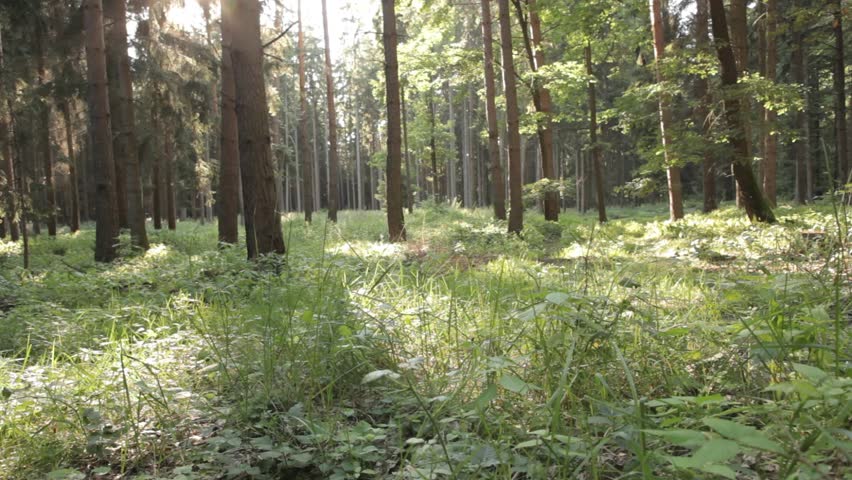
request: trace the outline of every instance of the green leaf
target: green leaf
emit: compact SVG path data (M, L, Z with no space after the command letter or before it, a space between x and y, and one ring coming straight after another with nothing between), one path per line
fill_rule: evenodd
M731 440L716 438L706 443L695 452L692 457L694 461L701 465L712 463L725 462L741 452L739 445Z
M543 444L544 443L542 439L538 438L530 440L529 440L522 442L518 444L513 448L517 449L521 449L539 446Z
M491 383L474 401L475 406L480 409L484 409L496 398L497 394L497 388L495 384Z
M731 421L717 418L704 418L703 423L725 437L734 440L743 445L762 450L778 453L783 453L784 449L781 445L767 437L765 433L756 429L756 428Z
M503 374L499 380L500 385L504 388L510 391L517 393L526 393L531 389L530 385L525 382L518 377L507 373Z
M399 379L400 375L390 370L376 370L365 375L362 380L360 384L365 384L370 383L385 377L388 377L394 380Z
M644 432L652 435L661 437L670 443L680 446L687 447L698 447L704 444L709 439L705 433L699 431L684 429L673 429L671 430L644 430Z
M815 383L819 383L829 376L828 374L819 368L803 364L793 363L793 368L803 377Z
M67 469L60 469L54 470L48 473L47 478L51 480L81 480L85 479L85 475L77 470L71 469L65 468Z
M717 464L705 464L698 468L705 472L720 476L726 478L734 480L737 478L735 471L729 467L725 465Z
M552 292L545 297L545 300L550 303L557 305L561 305L565 303L571 299L571 296L565 293L561 292Z

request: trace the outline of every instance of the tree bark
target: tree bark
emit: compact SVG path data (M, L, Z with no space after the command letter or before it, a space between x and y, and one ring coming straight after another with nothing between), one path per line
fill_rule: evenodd
M70 101L66 100L61 103L61 108L65 126L66 147L68 152L69 174L69 183L71 202L69 220L69 225L71 233L79 231L80 226L79 194L77 183L77 170L76 166L77 162L74 145L73 127Z
M708 82L706 77L699 76L695 82L695 97L699 100L695 111L704 144L702 151L703 212L708 213L717 209L716 192L715 162L710 147L710 129L711 123L708 117L710 113L710 106L712 99L709 93ZM697 5L695 25L695 32L698 52L702 53L710 50L709 31L709 16L707 0L697 0Z
M305 221L309 223L312 221L312 213L315 206L313 203L313 168L310 153L308 147L308 111L306 85L306 66L304 36L301 12L301 0L298 0L298 47L299 69L300 112L299 131L299 143L301 148L302 178L303 207L305 216Z
M509 185L510 207L508 225L508 232L520 234L523 228L523 217L522 180L519 123L519 113L517 97L517 92L512 43L512 35L509 14L509 0L498 0L500 29L501 33L501 45L503 64L503 78L507 117L509 164Z
M104 6L104 16L112 20L112 26L107 33L108 76L110 83L112 122L114 134L114 149L117 185L116 194L122 196L118 198L119 224L130 228L132 245L146 251L148 245L143 202L141 173L135 131L135 119L132 80L128 55L125 0L107 0Z
M834 0L832 7L834 11L833 28L835 44L833 82L834 86L835 104L836 173L837 177L836 185L841 187L845 185L849 174L848 141L846 119L845 69L844 57L845 53L843 34L843 16L841 0Z
M436 118L435 105L430 93L429 107L430 123L430 155L432 174L432 188L433 198L436 202L440 200L439 176L437 166L436 125Z
M504 176L500 158L496 103L496 90L495 86L492 23L490 0L481 0L482 20L482 29L484 52L484 71L486 115L488 138L488 145L489 165L491 173L492 197L495 218L506 221L505 191Z
M730 0L730 18L729 25L730 39L738 71L745 72L749 70L748 65L748 24L747 13L748 9L746 0ZM735 182L735 200L738 207L742 208L743 199L740 185ZM741 106L743 117L747 119L749 110L748 99L741 99ZM746 141L750 143L751 139L751 133L749 123L745 123L746 135ZM730 167L733 174L734 165Z
M404 220L401 169L402 156L401 147L401 127L400 94L397 53L397 37L396 20L394 0L382 0L383 30L383 39L385 63L387 122L386 204L389 235L389 241L394 242L406 241L406 234Z
M239 196L240 164L236 107L236 92L231 52L232 46L232 28L233 13L226 10L233 5L225 0L220 3L221 13L221 43L222 47L221 76L220 165L218 196L218 242L229 244L237 244L239 236L238 218L239 214ZM249 253L250 258L256 256Z
M409 214L413 214L414 198L414 189L412 183L410 154L409 150L407 117L406 100L404 84L400 84L400 95L402 114L403 147L405 163L405 186L404 190L405 196L405 201Z
M777 179L777 155L776 112L771 108L765 108L764 113L764 132L763 187L767 200L772 207L777 206ZM766 26L765 30L766 42L766 63L765 75L768 80L774 83L776 79L777 61L777 31L778 11L777 0L768 0L766 11Z
M739 98L729 98L724 103L725 115L730 131L730 142L734 150L734 157L732 163L736 180L740 187L742 195L743 205L750 219L771 223L776 221L774 214L763 194L751 168L748 139L746 135L745 122ZM709 0L713 34L721 67L722 85L728 89L736 87L738 80L738 75L735 59L729 38L723 0Z
M88 95L89 113L89 122L92 138L92 147L96 170L96 208L97 212L95 256L95 260L101 262L109 262L115 259L118 228L117 221L114 180L115 176L112 146L112 132L111 128L104 40L102 5L101 0L85 0L83 7L86 43L87 74L89 89Z
M671 135L670 130L673 125L669 94L661 90L659 102L660 126L664 159L667 170L667 176L669 203L670 219L674 221L683 218L683 208L681 174L680 167L676 163L671 151ZM661 8L661 0L650 0L651 12L651 18L656 64L656 79L658 84L662 84L664 80L661 64L665 54L665 41Z
M328 180L328 216L329 220L336 222L339 200L338 185L339 165L337 139L337 122L335 106L333 76L331 58L326 0L322 0L322 6L325 50L325 67L327 98L329 151Z
M268 105L263 74L263 56L260 33L260 4L258 0L243 0L231 11L233 22L229 25L240 26L232 30L232 61L236 92L236 106L241 170L246 218L252 217L257 255L286 252L281 228L281 219L276 207L275 190L275 179L269 133ZM236 0L224 0L232 3Z
M38 144L40 148L39 153L41 157L44 176L45 198L45 218L49 236L55 236L57 231L56 210L56 197L53 179L53 167L54 163L50 132L51 131L50 118L51 114L47 94L43 94L39 98L38 112L39 116L39 139ZM46 28L41 19L36 19L36 52L38 85L43 88L48 82L45 66L45 44L47 33Z
M7 96L7 101L0 105L0 171L5 179L5 186L2 192L5 203L6 215L3 221L12 241L16 243L19 239L19 234L16 201L16 188L15 171L12 153L12 139L10 134L12 110L11 100ZM2 34L2 29L0 29L0 72L4 71L5 64L4 59L4 48ZM5 83L0 82L0 88L5 89ZM8 112L3 111L3 107L8 107Z
M591 151L595 185L598 214L600 223L607 222L605 203L604 188L601 157L601 151L597 136L597 113L596 94L594 74L592 66L592 56L591 43L589 40L584 50L586 72L589 77L588 88L589 124L590 133Z
M808 203L807 186L808 140L807 135L807 112L800 110L796 112L794 122L798 137L794 142L795 182L795 201L799 204ZM802 31L796 28L797 22L793 22L791 53L791 66L793 83L798 84L801 88L805 88L806 78L804 51L803 45L805 37Z
M175 169L174 148L174 139L170 136L166 136L165 140L164 170L165 169L164 183L165 187L165 201L167 225L169 230L176 231L176 198L174 176ZM171 131L170 128L175 128L176 119L167 113L165 120L166 131Z

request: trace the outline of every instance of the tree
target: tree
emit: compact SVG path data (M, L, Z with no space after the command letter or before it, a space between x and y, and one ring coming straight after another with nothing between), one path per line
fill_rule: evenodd
M310 223L312 219L312 213L314 208L313 179L313 166L308 145L308 110L306 84L306 71L305 44L301 10L301 0L297 0L298 10L298 50L299 72L299 89L300 107L298 135L302 168L302 184L303 206L306 222Z
M0 218L9 234L12 241L17 242L19 238L19 234L15 193L16 188L15 171L12 154L10 130L11 122L11 101L0 103L0 172L5 180L2 192L2 197L5 201L5 218ZM5 73L4 49L2 31L0 31L0 91L5 95L7 88Z
M125 0L106 0L104 7L104 16L111 20L111 26L106 33L108 78L110 83L111 121L114 135L113 148L116 166L116 192L118 199L119 225L130 227L132 245L143 250L148 249L148 244L142 195L142 179L137 147L132 80L128 55Z
M763 167L763 188L768 201L773 208L777 202L776 186L777 182L777 145L776 120L777 114L773 108L764 108L764 129L763 146L764 150ZM765 78L772 82L776 82L777 54L777 29L778 11L777 0L767 0L766 13L765 41L766 45Z
M504 92L506 104L509 156L509 180L510 208L508 226L508 232L520 234L523 228L523 212L521 160L519 122L519 114L512 42L512 36L508 0L498 0L499 16L503 65L503 74Z
M749 218L769 223L775 223L776 219L757 182L751 166L749 146L741 104L741 98L735 96L725 99L724 105L725 115L729 130L729 141L733 149L733 158L732 162L735 178L740 187L743 205ZM721 68L722 86L729 90L738 84L738 76L736 62L729 37L723 0L709 0L713 35Z
M843 32L843 10L841 0L834 0L832 4L833 14L834 53L833 64L834 68L833 75L833 84L835 100L835 147L837 184L843 186L847 182L849 173L848 143L846 119L845 69L844 54L845 54Z
M601 151L597 136L597 117L596 82L592 65L592 49L591 42L588 40L585 49L585 60L586 72L589 77L588 88L589 125L592 162L594 176L598 214L600 223L606 222L607 218L605 206L605 201L601 155Z
M103 16L101 0L84 0L83 11L85 30L88 89L89 125L92 142L92 153L96 170L96 233L95 260L101 262L109 262L115 259L118 228L117 219L114 179L115 175L113 157L109 101L107 85L107 74L104 41Z
M69 220L69 227L71 232L77 232L80 226L79 193L77 187L77 171L76 167L77 161L75 153L71 107L69 100L64 100L61 104L61 109L65 127L66 147L68 152L69 174L69 181L71 201Z
M238 223L240 167L236 106L236 92L231 54L232 34L232 13L225 10L234 4L228 1L221 1L221 34L222 56L220 65L221 77L220 163L218 198L218 239L220 243L234 244L238 243Z
M708 117L710 113L711 96L709 92L708 80L704 75L700 75L695 82L695 96L698 102L696 109L697 122L700 127L703 139L706 143L702 149L702 178L703 212L708 213L717 209L716 192L715 164L713 154L709 146L711 121ZM699 53L705 53L710 49L709 30L709 16L707 0L697 0L695 23L696 46Z
M673 126L669 95L665 88L660 88L659 105L660 127L664 161L667 171L667 176L670 220L678 220L683 218L683 209L681 175L681 171L672 154L671 147L672 143L670 131ZM665 80L663 75L662 64L665 54L665 41L661 7L661 0L650 0L651 14L651 22L654 44L656 80L661 87Z
M38 105L39 125L38 131L39 139L38 144L40 148L39 154L41 158L44 177L44 186L46 203L45 208L45 218L50 236L55 236L57 231L56 208L56 197L53 179L53 168L54 160L50 133L51 129L51 109L45 92L40 96ZM37 17L35 18L37 75L39 87L45 88L48 81L45 64L46 60L45 45L47 34L47 27L44 23L43 18Z
M339 201L338 184L339 161L338 157L337 134L337 123L334 94L334 86L329 37L326 0L322 0L322 6L325 52L325 67L327 102L329 155L328 174L328 216L329 220L336 222Z
M386 202L389 236L390 242L398 242L405 241L406 235L404 222L401 165L402 161L401 142L401 128L400 89L397 54L397 40L396 18L394 0L382 0L383 34L383 41L385 61L386 102L387 114Z
M496 94L493 63L494 65L493 49L492 26L490 0L481 0L483 45L484 57L483 63L484 67L485 97L488 144L489 165L491 173L492 193L492 200L495 218L506 221L505 192L504 175L500 158L496 103L495 100Z
M244 204L246 218L252 217L256 247L256 252L249 252L249 258L272 253L284 254L285 248L281 227L281 219L276 207L275 190L275 177L273 168L269 129L268 106L263 74L263 53L260 34L260 4L258 0L242 0L229 6L225 11L233 15L230 25L241 27L232 30L232 61L236 92L236 106ZM237 0L223 0L230 3Z

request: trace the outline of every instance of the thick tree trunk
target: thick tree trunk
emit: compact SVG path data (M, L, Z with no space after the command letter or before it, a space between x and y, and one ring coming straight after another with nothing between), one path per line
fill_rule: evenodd
M115 176L112 146L112 135L108 92L102 9L101 0L85 0L83 7L86 36L86 52L88 85L89 125L92 137L92 147L96 170L96 207L97 211L95 260L101 262L109 262L115 259L118 230L114 181Z
M732 163L736 180L741 189L743 204L749 218L773 224L776 220L769 203L765 199L751 167L748 139L740 101L737 97L724 101L725 115L730 131L730 142L734 150L734 158ZM728 89L736 87L738 80L738 76L735 59L728 35L727 24L723 0L709 0L713 34L721 67L722 85Z
M44 177L45 209L45 218L49 236L55 236L57 228L56 213L56 196L53 179L53 154L51 142L50 105L46 96L40 96L39 101L38 112L39 116L38 141ZM45 44L47 33L42 20L36 19L36 52L38 83L39 87L43 87L48 81L45 66Z
M19 238L17 212L15 171L12 153L12 138L9 132L12 124L11 117L13 115L11 99L7 97L7 101L0 105L0 171L5 179L5 186L2 192L2 198L5 203L6 217L2 219L12 241L17 242ZM2 29L0 29L0 73L4 68L4 48L2 34ZM8 107L8 112L3 111L3 107Z
M303 180L302 183L303 205L305 217L305 221L309 223L312 221L312 213L315 206L313 203L313 171L311 157L308 147L308 111L306 85L306 66L304 36L301 12L301 0L298 0L298 47L299 69L300 113L298 137L301 150L302 176Z
M397 54L397 36L394 0L382 0L383 28L383 39L385 63L387 122L386 204L389 235L389 241L394 242L406 241L406 234L404 222L401 168L402 157L401 146L401 131L400 90Z
M491 174L492 198L495 218L506 221L505 190L504 176L500 156L499 136L497 124L496 95L494 68L493 42L492 31L492 22L490 0L481 0L482 20L482 29L484 52L484 70L486 115L488 138L488 144L489 166Z
M276 207L274 178L269 132L268 106L263 73L263 56L260 33L260 4L258 0L244 0L231 11L233 22L229 25L240 26L232 31L232 62L235 81L239 148L246 218L252 217L257 255L286 252L281 229L281 219Z
M501 46L503 62L503 78L507 117L509 164L509 185L510 207L508 226L508 232L520 234L523 228L523 219L522 180L519 123L519 113L517 97L517 92L512 43L512 36L508 0L498 0L500 29L501 33Z
M65 133L66 147L68 152L69 174L70 203L69 226L72 233L78 231L80 227L79 195L77 183L77 170L76 166L77 162L74 145L73 127L71 111L70 101L66 100L61 105L62 113L65 125Z
M328 216L329 220L336 222L339 199L338 186L339 165L337 139L337 122L334 97L334 88L328 25L328 17L326 4L326 0L322 0L323 23L324 31L325 57L328 122L329 158L328 171Z
M739 72L745 72L749 70L748 61L748 21L747 17L748 9L746 0L730 0L730 15L729 28L731 45L733 50L737 68ZM740 185L736 181L734 185L735 191L735 200L738 207L742 208L743 199ZM741 102L742 115L747 119L749 110L748 99L743 98ZM745 123L747 142L751 143L751 133L749 123ZM734 164L731 167L732 174L734 170Z
M763 138L764 148L763 171L763 188L769 204L774 208L777 203L777 155L776 112L771 108L765 108L764 113L764 134ZM778 11L777 0L768 0L766 11L766 26L765 30L766 42L766 64L765 75L768 80L774 83L776 79L777 61L777 31Z
M232 43L232 26L233 14L226 9L232 6L230 2L221 1L221 39L222 45L221 80L220 161L220 166L218 196L218 239L220 243L234 244L238 243L239 231L238 221L239 213L239 196L240 164L236 107L236 93L231 53ZM256 256L250 253L250 257Z
M148 248L142 192L142 183L135 132L135 120L132 81L128 53L125 0L106 0L103 14L113 22L107 33L108 78L110 82L110 94L116 174L119 217L119 224L130 228L133 246L144 250Z
M669 94L661 90L659 101L660 127L664 159L667 170L667 176L669 203L670 219L674 221L683 218L683 208L681 174L680 168L673 157L671 150L671 135L670 131L673 125ZM656 78L658 84L662 84L664 80L661 65L665 52L665 42L661 8L661 0L650 0L651 12L651 18L656 64Z
M710 146L710 130L711 122L708 118L710 111L709 105L713 102L709 92L707 77L698 77L695 81L695 96L699 102L695 111L704 144L702 151L703 212L708 213L717 209L716 190L715 162ZM697 0L697 5L695 25L695 32L698 52L703 53L710 51L709 29L709 16L707 0Z
M835 131L836 147L835 151L836 157L836 186L843 186L847 181L849 173L848 143L846 119L845 68L844 56L845 52L843 34L843 14L841 0L834 0L832 7L834 11L833 27L835 44L833 64L834 68L833 77L835 101Z
M596 93L593 68L592 67L592 57L591 42L588 42L584 50L586 71L589 77L588 88L589 124L590 133L591 151L595 185L597 206L599 222L603 223L607 221L605 202L603 177L601 155L601 150L598 143L597 132L597 114Z

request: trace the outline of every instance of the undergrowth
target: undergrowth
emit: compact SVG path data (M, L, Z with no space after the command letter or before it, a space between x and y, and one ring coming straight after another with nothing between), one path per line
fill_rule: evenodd
M106 266L92 262L93 229L32 240L32 270L21 269L20 245L0 242L0 479L148 478L167 479L238 478L343 479L540 478L852 478L852 381L849 377L850 269L847 217L826 206L778 209L782 222L773 226L750 224L736 208L689 216L678 224L661 220L664 208L612 209L610 223L598 226L591 217L565 212L557 225L529 215L523 239L506 235L487 210L466 211L434 204L407 217L408 244L386 244L384 216L379 212L343 212L336 226L320 216L308 227L295 214L284 219L288 255L248 264L242 247L217 248L215 226L182 222L176 232L152 232L152 249L141 255L125 247L122 261Z

